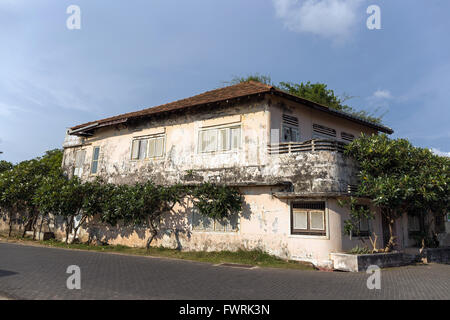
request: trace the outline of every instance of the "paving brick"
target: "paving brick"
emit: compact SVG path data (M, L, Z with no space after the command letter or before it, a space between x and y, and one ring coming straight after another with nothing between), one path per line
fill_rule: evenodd
M283 300L296 299L450 299L450 265L430 264L388 269L381 269L381 290L369 290L366 285L368 274L364 273L322 272L264 268L248 269L219 266L203 263L169 259L121 255L30 246L6 243L0 243L0 296L16 299L197 299L204 300L227 299L279 299ZM81 269L81 290L67 290L66 281L69 276L66 272L68 265L78 265Z

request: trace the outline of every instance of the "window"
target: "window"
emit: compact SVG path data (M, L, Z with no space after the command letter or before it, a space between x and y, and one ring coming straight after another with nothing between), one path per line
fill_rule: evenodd
M341 138L342 140L352 142L355 138L356 137L352 134L347 133L345 132L341 132Z
M132 160L145 159L147 155L147 146L148 140L146 139L136 139L138 140L133 140L132 145Z
M328 127L316 124L313 124L313 139L336 139L336 130Z
M292 116L286 115L283 114L282 119L282 142L296 142L300 141L300 132L298 126L298 118Z
M165 137L163 136L156 136L148 138L142 138L133 140L132 145L131 160L142 160L148 158L152 158L161 157L164 155L164 151Z
M359 222L359 231L358 236L365 237L369 236L370 234L370 223L368 218L366 217L362 217Z
M164 148L165 140L164 136L158 136L160 137L156 137L150 138L148 142L149 146L148 150L148 156L149 158L162 157L164 154Z
M446 218L443 214L439 213L435 213L434 215L435 223L435 232L438 233L444 233L446 232L445 223Z
M321 236L326 235L325 202L296 202L292 204L291 225L291 234L312 235L317 235Z
M421 217L418 215L408 215L408 231L413 233L422 231L421 230Z
M79 177L81 177L83 172L83 166L85 161L85 157L86 151L84 150L80 150L76 152L75 157L75 165L73 175Z
M193 211L192 220L193 230L198 231L224 232L236 232L238 223L238 216L239 215L235 214L226 219L219 220L204 216L199 213L198 209L194 208Z
M240 149L241 143L241 126L235 126L231 127L213 128L199 131L198 140L198 153L207 153L221 151L225 151L236 150Z
M92 174L96 174L98 169L99 156L100 152L100 147L94 147L93 152L92 162L91 167L91 172Z
M356 225L357 229L353 234L355 236L364 237L368 237L370 234L370 220L366 217L362 216ZM369 206L365 205L357 205L355 209L360 210L369 211Z

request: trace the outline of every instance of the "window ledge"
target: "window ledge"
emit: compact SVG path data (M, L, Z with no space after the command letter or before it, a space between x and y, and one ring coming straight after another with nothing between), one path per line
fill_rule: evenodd
M289 237L288 238L306 239L323 240L330 240L330 239L329 235L318 235L320 236L312 235L305 235L295 234L291 234L287 236Z

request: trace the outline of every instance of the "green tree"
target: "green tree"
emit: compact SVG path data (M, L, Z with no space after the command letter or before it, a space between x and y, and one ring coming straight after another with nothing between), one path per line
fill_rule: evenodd
M242 197L238 190L225 186L219 186L209 183L205 183L198 186L184 186L180 185L166 186L159 186L150 182L128 186L130 185L121 185L117 186L111 185L107 186L108 201L103 201L102 216L102 221L114 226L120 222L127 226L139 226L149 228L150 234L146 242L146 247L149 248L154 239L159 235L164 215L172 212L174 206L181 203L188 196L192 197L194 205L199 209L199 213L214 218L226 218L231 214L236 213L242 210Z
M406 139L391 139L385 134L368 136L364 135L347 146L346 154L354 158L358 162L360 183L355 197L366 197L370 198L374 206L380 209L389 226L390 239L385 251L391 250L395 244L395 238L393 234L393 226L396 220L405 213L446 214L450 208L450 192L449 188L450 182L450 158L437 156L427 149L415 147ZM356 221L360 215L356 210L352 210L352 216ZM346 222L351 224L351 220Z
M67 244L70 233L73 233L72 243L77 240L78 231L81 227L85 226L89 218L97 214L102 214L103 203L109 201L106 185L99 179L89 182L82 183L79 178L75 177L68 179L63 174L47 176L35 194L34 201L42 216L53 214L53 215L63 217L66 235L65 240ZM75 222L78 218L78 223Z
M120 185L116 187L109 186L110 197L108 201L103 202L102 215L102 221L115 225L120 222L127 226L142 226L150 229L150 235L146 242L146 247L149 248L153 240L158 236L162 221L163 215L171 212L176 203L180 203L186 192L185 188L179 185L169 186L157 186L150 181L143 184L127 185Z
M210 183L204 183L195 187L194 187L190 193L193 198L193 204L198 209L201 214L212 218L221 219L226 218L233 214L239 213L242 209L242 196L237 189L222 185L217 185Z
M11 170L13 168L13 164L4 160L0 160L0 173L4 172L5 171Z
M11 170L7 170L0 174L0 207L7 213L10 223L10 234L12 227L12 221L14 216L18 216L24 226L22 237L28 229L32 229L35 237L36 227L36 223L39 217L39 213L33 199L37 190L45 177L61 170L62 154L62 150L53 150L45 152L45 156L21 162L13 167Z

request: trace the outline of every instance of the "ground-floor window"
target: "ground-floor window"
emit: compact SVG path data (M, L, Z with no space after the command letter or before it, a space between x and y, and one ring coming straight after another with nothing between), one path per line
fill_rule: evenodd
M198 231L226 232L236 232L238 228L238 215L236 214L232 215L225 219L216 219L205 216L201 214L194 208L192 216L192 222L193 230Z
M314 235L321 236L326 235L326 223L325 206L325 202L293 202L291 206L291 234L310 235Z
M364 237L368 237L370 234L370 221L367 217L363 216L362 215L356 225L357 229L353 232L352 232L354 236ZM369 210L369 206L365 205L357 205L356 208L358 210L363 210L366 212L370 211Z
M407 218L408 224L408 230L409 234L420 233L423 229L423 221L422 217L419 215L413 215L409 214Z

